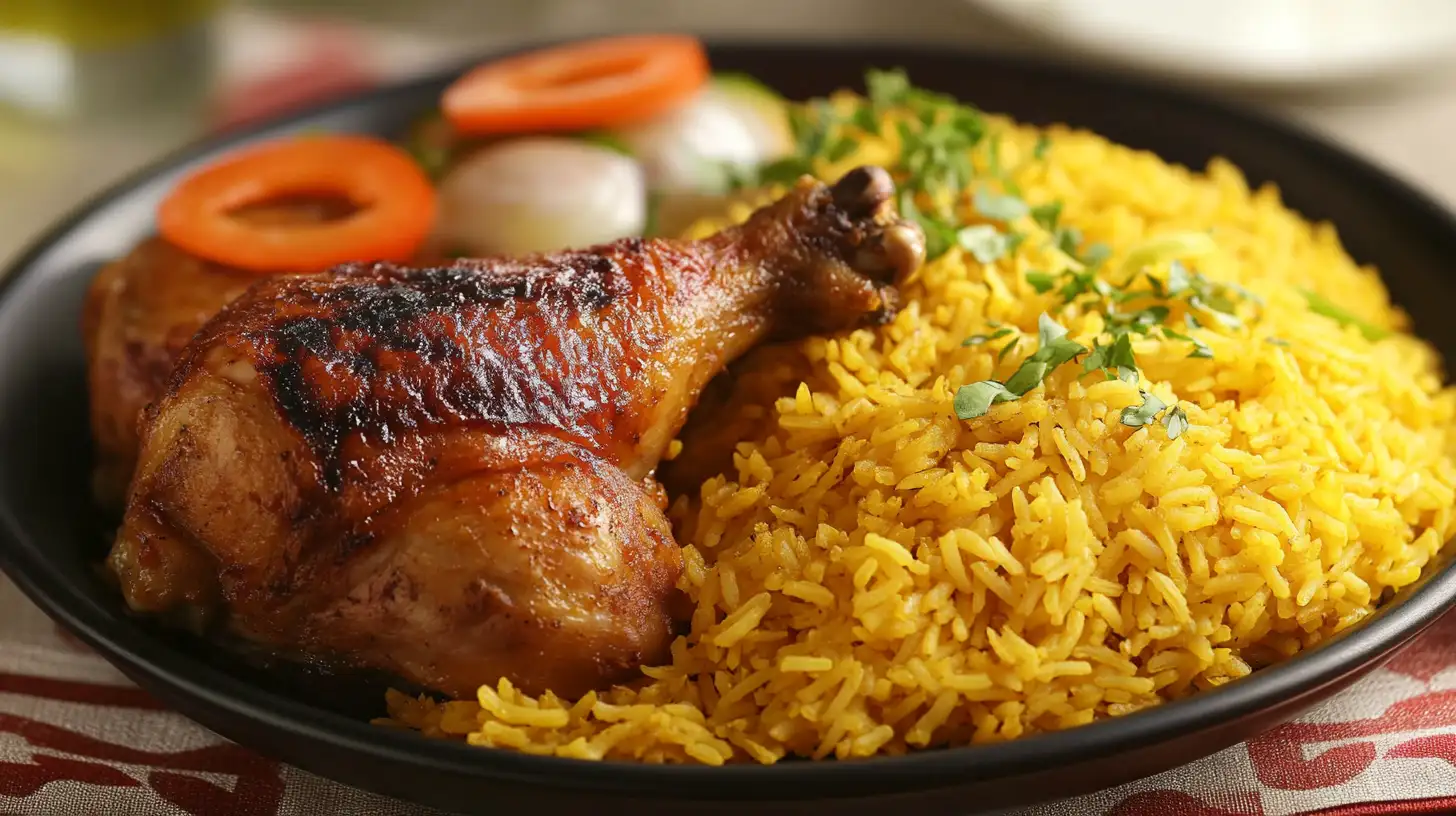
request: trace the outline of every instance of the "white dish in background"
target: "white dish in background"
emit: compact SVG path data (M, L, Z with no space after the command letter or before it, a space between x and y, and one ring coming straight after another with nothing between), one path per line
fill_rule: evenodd
M1371 78L1406 71L1440 60L1456 58L1456 0L965 0L984 11L1087 54L1130 66L1207 80L1276 84L1319 84Z

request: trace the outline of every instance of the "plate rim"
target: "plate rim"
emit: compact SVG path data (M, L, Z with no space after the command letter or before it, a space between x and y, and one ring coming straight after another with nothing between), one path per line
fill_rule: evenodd
M1322 88L1345 82L1369 83L1410 74L1423 68L1450 62L1450 46L1456 42L1456 34L1447 34L1441 46L1411 47L1407 44L1375 53L1299 65L1282 66L1269 59L1240 57L1219 59L1208 54L1199 54L1190 61L1181 63L1171 59L1175 49L1158 47L1146 54L1127 49L1127 43L1104 37L1080 37L1065 27L1044 25L1045 19L1058 11L1047 2L1030 8L1013 0L963 0L968 6L1030 36L1100 61L1106 68L1127 71L1158 71L1194 82L1266 88Z
M929 750L849 761L786 762L770 766L748 763L718 767L582 760L528 755L506 749L480 748L381 727L309 705L231 677L226 672L109 619L96 601L76 590L31 547L10 506L0 504L0 567L31 601L141 685L156 684L202 705L300 739L325 743L348 754L475 779L630 795L649 790L660 796L702 800L832 799L835 788L872 774L883 791L929 791L975 780L1015 776L1044 768L1048 761L1130 751L1182 732L1232 722L1309 695L1392 653L1430 625L1456 600L1456 568L1449 559L1359 625L1284 662L1227 685L1120 717L1004 742ZM706 38L710 53L830 52L885 57L912 52L1048 78L1110 86L1145 99L1163 101L1241 123L1320 155L1354 184L1376 186L1439 222L1442 229L1456 238L1456 217L1430 194L1303 125L1172 84L1100 70L1077 72L1054 61L943 44L931 46L852 40L831 43L752 38ZM4 303L39 262L100 212L161 176L199 159L328 114L389 103L394 96L410 98L479 62L561 41L552 39L491 51L412 80L350 94L324 104L304 106L253 124L193 140L143 165L86 198L24 246L0 273L0 303Z

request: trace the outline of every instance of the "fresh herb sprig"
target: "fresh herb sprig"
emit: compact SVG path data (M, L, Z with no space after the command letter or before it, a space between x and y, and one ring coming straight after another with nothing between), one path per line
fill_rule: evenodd
M900 146L898 203L901 215L919 223L927 238L927 257L937 257L958 244L981 259L995 259L1011 249L995 231L965 225L956 210L964 190L971 184L974 174L972 152L985 138L989 129L982 111L944 95L913 87L902 70L880 71L872 70L866 73L868 107L858 112L857 123L864 129L877 134L891 112L903 112L894 122Z
M983 416L992 404L1014 400L1041 384L1051 371L1087 352L1087 348L1067 337L1068 331L1043 312L1038 319L1038 332L1039 346L1004 383L993 380L987 380L960 387L954 396L954 410L960 419L969 419ZM1018 338L1001 351L1003 356L1019 342ZM1012 329L1003 329L996 333L1012 334Z
M1216 282L1174 260L1169 265L1166 279L1141 271L1120 287L1107 282L1099 273L1107 254L1083 251L1077 265L1057 275L1034 270L1025 273L1028 284L1041 294L1058 293L1063 308L1074 305L1103 313L1104 329L1088 349L1065 338L1065 331L1048 330L1057 325L1045 312L1039 321L1042 344L1005 383L986 381L965 386L958 391L955 405L958 417L968 420L985 414L992 404L1016 399L1039 384L1056 367L1082 355L1082 375L1102 372L1106 377L1137 385L1141 375L1133 348L1134 336L1153 337L1189 343L1191 359L1212 359L1214 350L1193 332L1205 328L1202 318L1233 329L1243 324L1237 313L1237 303L1248 300L1258 302L1258 297L1237 286ZM1141 402L1122 411L1120 419L1125 426L1140 428L1161 420L1170 440L1178 437L1189 427L1186 412L1176 404L1171 406L1150 392L1140 391ZM1044 209L1037 219L1051 230L1066 229L1057 225L1059 212ZM1177 331L1169 323L1176 305L1182 308L1188 333ZM1010 332L1004 328L981 343ZM1079 351L1063 354L1071 345Z
M996 193L983 183L974 194L974 208L982 217L1003 223L1014 221L1028 211L1001 159L1000 144L981 111L945 95L913 86L903 70L868 70L865 76L865 98L839 104L821 98L790 108L788 119L795 146L790 155L754 169L735 168L728 176L731 188L793 183L804 174L813 174L820 162L835 163L853 153L865 135L886 136L885 126L891 121L900 147L898 162L889 168L897 180L900 215L917 223L925 233L927 257L934 259L957 245L986 264L1014 252L1024 236L991 224L969 223L964 216L965 192L977 181L997 183L1005 193ZM984 150L986 171L978 174L971 157L976 150ZM1037 158L1045 154L1046 145L1038 143Z
M789 156L745 172L740 169L729 177L735 187L792 183L805 174L813 175L819 164L839 162L854 152L865 135L888 136L882 130L891 122L900 147L898 163L889 168L897 179L899 213L923 228L929 259L957 246L985 265L1012 254L1027 237L1012 226L1027 216L1048 233L1050 244L1074 262L1059 275L1035 270L1025 272L1027 282L1040 294L1058 293L1064 306L1103 312L1105 328L1090 349L1070 339L1066 330L1044 312L1038 320L1038 346L1005 381L987 380L963 386L956 391L953 407L962 420L983 416L993 404L1016 399L1038 386L1059 367L1082 357L1084 374L1102 371L1109 377L1136 384L1141 377L1133 351L1132 336L1157 336L1191 344L1190 358L1211 358L1213 350L1192 332L1206 322L1238 326L1235 304L1246 294L1174 265L1166 282L1149 275L1146 288L1132 288L1133 280L1115 287L1101 271L1112 252L1106 244L1085 242L1081 230L1061 223L1061 202L1028 205L1003 162L1000 139L979 110L942 94L914 87L902 70L868 70L865 98L839 104L820 98L790 109L789 121L796 148ZM1161 421L1172 439L1189 426L1185 411L1143 391L1141 404L1124 409L1120 421L1133 428ZM994 326L995 331L966 338L964 346L998 343L997 364L1018 350L1026 339L1013 329ZM1189 333L1176 331L1168 324L1174 301L1181 301ZM1044 160L1052 142L1043 134L1031 152L1032 160ZM984 168L979 174L971 156L983 149Z
M1051 372L1085 354L1083 365L1084 373L1105 369L1121 379L1136 384L1138 375L1128 335L1124 333L1108 344L1095 346L1092 350L1069 338L1067 330L1043 312L1038 319L1038 346L1005 381L985 380L961 386L954 395L953 408L959 419L967 420L984 416L994 404L1016 400L1044 382ZM1141 404L1123 409L1119 420L1128 427L1140 428L1157 422L1160 415L1169 440L1179 437L1189 426L1186 411L1177 405L1169 406L1154 394L1140 390ZM1013 334L1013 330L1003 328L990 335L977 335L967 339L962 345L976 345ZM1015 337L1001 352L1002 356L1020 341Z
M1204 328L1206 320L1233 329L1243 325L1236 306L1243 301L1261 302L1256 295L1235 285L1216 282L1197 272L1191 272L1178 260L1170 262L1166 281L1151 274L1139 274L1122 287L1113 286L1100 277L1095 266L1065 270L1060 277L1036 270L1025 274L1028 285L1043 295L1056 289L1065 306L1077 304L1085 310L1100 311L1104 317L1110 345L1131 334L1157 337L1189 343L1192 347L1188 357L1207 359L1213 356L1213 350L1196 335L1175 330L1169 323L1173 305L1184 306L1184 322L1189 332ZM1100 361L1105 355L1097 355L1100 346L1094 346L1094 359ZM1140 279L1146 279L1146 287L1135 287ZM1104 367L1099 364L1087 370Z
M1170 407L1154 394L1140 390L1142 401L1141 405L1125 407L1120 418L1122 424L1136 428L1144 427L1153 424L1161 413L1161 422L1165 429L1169 440L1177 439L1189 426L1188 418L1184 409L1176 405Z

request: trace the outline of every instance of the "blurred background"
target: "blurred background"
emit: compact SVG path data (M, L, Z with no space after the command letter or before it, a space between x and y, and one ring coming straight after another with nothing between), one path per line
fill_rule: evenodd
M1098 69L1131 72L1206 89L1302 122L1335 138L1456 206L1456 0L782 0L75 0L0 0L0 265L11 258L51 222L126 173L199 136L301 104L405 78L522 41L634 30L687 30L710 37L899 41L1027 53Z

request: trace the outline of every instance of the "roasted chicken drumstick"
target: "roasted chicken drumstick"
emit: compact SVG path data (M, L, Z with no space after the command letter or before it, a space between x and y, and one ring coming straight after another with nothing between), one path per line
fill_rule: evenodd
M643 663L664 660L673 635L672 608L681 562L652 472L707 380L760 340L842 329L893 315L896 284L924 258L922 233L892 213L893 184L883 169L853 170L831 188L808 180L740 226L698 242L629 239L591 249L538 256L461 261L435 269L353 264L324 274L264 280L211 319L181 356L166 395L148 411L127 511L109 560L131 608L195 626L213 623L278 653L338 665L384 670L416 684L462 697L505 676L528 692L573 695L630 678Z

